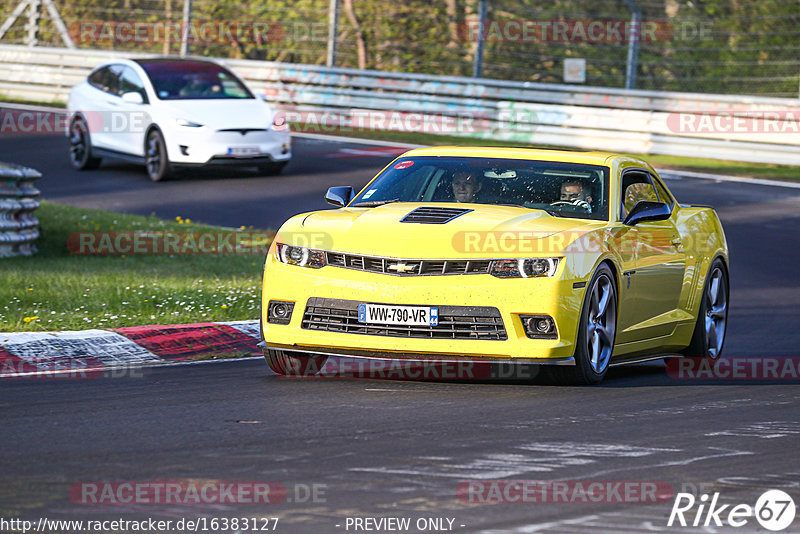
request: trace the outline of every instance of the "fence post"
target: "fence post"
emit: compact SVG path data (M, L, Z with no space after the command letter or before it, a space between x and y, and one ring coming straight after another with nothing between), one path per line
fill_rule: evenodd
M625 89L634 89L636 84L636 75L638 56L638 52L640 33L641 15L641 11L634 0L624 0L632 13L631 23L628 38L628 44Z
M330 0L329 11L329 20L328 33L327 52L326 67L334 67L336 63L337 43L338 24L339 4L339 0Z
M189 28L192 18L192 0L184 0L183 9L183 16L182 23L183 25L180 51L180 55L183 57L189 54L190 47L189 42Z
M475 54L473 68L473 77L478 78L482 77L482 69L484 50L484 46L486 27L487 8L488 0L479 0L479 28L478 41Z

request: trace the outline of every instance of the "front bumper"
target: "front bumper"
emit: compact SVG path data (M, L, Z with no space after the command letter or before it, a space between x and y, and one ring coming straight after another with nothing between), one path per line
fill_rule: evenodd
M261 321L265 348L363 358L405 359L448 361L470 360L500 362L509 361L539 363L571 363L585 287L573 288L574 280L562 279L562 266L553 278L502 279L486 274L431 276L395 276L327 266L320 269L312 269L283 264L273 259L270 254L265 271ZM459 339L404 337L318 330L303 328L303 318L309 299L316 298L416 306L480 306L498 308L506 334L506 339ZM526 335L519 315L549 315L555 320L558 336L554 339L531 339ZM288 324L267 323L267 314L270 299L295 302L293 314Z
M238 132L211 131L206 127L195 128L183 127L174 127L164 132L170 162L177 165L257 165L263 163L289 161L291 157L291 144L290 133L283 131L268 130L247 132L244 136ZM231 150L246 149L252 153L238 157L231 154Z

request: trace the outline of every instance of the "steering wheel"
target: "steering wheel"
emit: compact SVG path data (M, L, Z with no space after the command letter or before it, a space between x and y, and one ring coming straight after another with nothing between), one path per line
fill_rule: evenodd
M559 200L550 203L550 205L554 207L563 206L570 206L579 207L585 210L590 213L591 211L591 207L589 203L584 200L580 199L576 199L571 201Z

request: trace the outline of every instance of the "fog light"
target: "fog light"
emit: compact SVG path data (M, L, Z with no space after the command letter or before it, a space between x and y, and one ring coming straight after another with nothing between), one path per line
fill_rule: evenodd
M554 321L550 316L544 315L519 315L527 337L534 339L556 339L557 333Z
M292 314L294 306L294 302L282 301L269 301L267 322L275 324L289 324Z

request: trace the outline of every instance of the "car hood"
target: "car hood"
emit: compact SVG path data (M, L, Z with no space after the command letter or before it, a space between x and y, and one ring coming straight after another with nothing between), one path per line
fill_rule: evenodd
M278 233L276 241L347 253L414 259L441 258L479 258L537 256L548 253L559 253L576 239L587 232L604 226L606 222L554 217L541 210L534 210L520 207L472 204L394 203L372 208L345 208L300 215L287 222ZM462 207L473 210L442 224L431 224L400 222L404 217L419 206Z
M195 100L172 100L163 102L163 109L175 117L202 124L216 130L231 128L271 128L273 111L264 101L257 99L217 99Z

